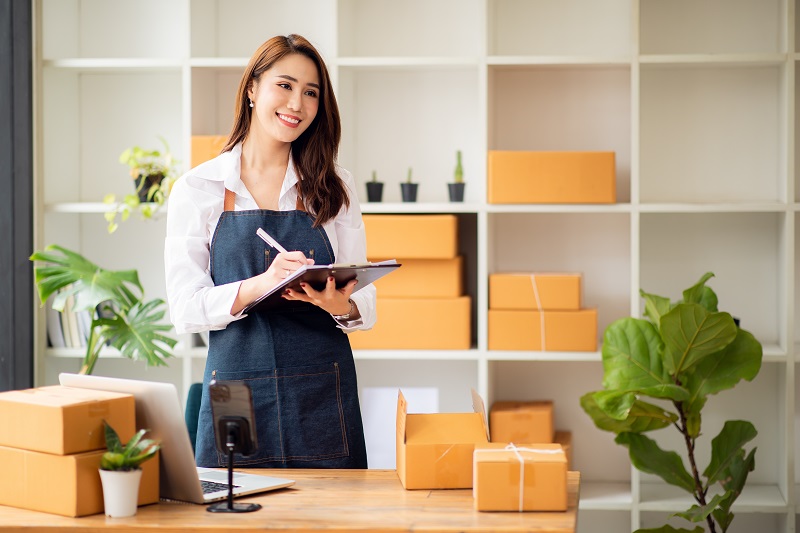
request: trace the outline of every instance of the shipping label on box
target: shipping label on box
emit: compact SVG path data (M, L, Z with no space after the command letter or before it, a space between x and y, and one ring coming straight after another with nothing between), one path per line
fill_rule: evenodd
M576 311L536 311L514 310L497 310L489 309L488 314L488 349L493 350L554 351L597 351L597 309L584 309Z
M476 444L488 444L489 436L484 403L479 394L472 390L474 413L454 413L408 414L406 401L402 393L398 390L397 418L396 468L399 477L405 489L448 489L471 488L473 481L473 453Z
M488 158L487 195L490 204L559 203L615 203L616 197L615 152L565 152L509 151L489 151Z
M553 401L498 401L491 406L489 418L492 442L507 443L554 443Z
M558 310L579 310L581 306L581 275L572 273L496 273L489 276L489 309Z
M454 215L370 215L363 215L367 244L367 258L373 261L377 258L405 259L454 259L458 254L458 218Z
M402 268L397 269L392 276L385 276L374 282L379 298L453 298L461 296L463 292L463 257L459 256L452 259L402 259Z
M102 513L104 509L102 487L99 471L100 463L104 450L68 455L57 455L0 446L0 463L4 467L3 481L0 485L0 504L15 507L73 517ZM139 488L138 505L157 503L159 499L159 455L142 464L142 475Z
M191 138L191 169L218 156L225 144L228 136L214 135L193 135Z
M66 455L105 448L104 419L116 430L124 443L135 434L135 411L134 396L127 394L57 386L47 386L38 388L0 393L0 446L5 446L48 453Z
M520 445L488 444L476 446L474 454L474 476L473 493L475 510L483 511L565 511L567 507L567 473L566 458L559 444L524 444Z

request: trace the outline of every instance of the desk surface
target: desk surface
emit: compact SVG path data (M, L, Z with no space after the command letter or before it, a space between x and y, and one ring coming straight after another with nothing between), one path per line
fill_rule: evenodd
M580 475L577 471L568 473L569 509L565 512L480 512L473 510L472 490L423 490L405 491L394 470L299 470L243 470L250 472L290 478L297 481L293 487L237 500L261 503L264 509L251 513L233 514L208 513L204 506L166 502L140 507L136 516L129 518L110 519L102 515L72 518L0 506L0 533L16 531L32 532L59 529L72 529L81 533L117 529L127 532L172 533L191 531L195 533L217 533L221 530L305 532L313 531L428 532L487 532L491 531L569 533L575 532Z

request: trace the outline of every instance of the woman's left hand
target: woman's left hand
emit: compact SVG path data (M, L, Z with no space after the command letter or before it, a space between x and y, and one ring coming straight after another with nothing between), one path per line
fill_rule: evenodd
M302 292L291 289L287 289L283 294L283 298L290 300L304 301L315 305L333 315L343 315L348 313L351 308L349 300L357 282L356 280L352 280L340 289L336 288L335 278L329 277L323 290L319 291L314 290L310 285L305 282L301 283Z

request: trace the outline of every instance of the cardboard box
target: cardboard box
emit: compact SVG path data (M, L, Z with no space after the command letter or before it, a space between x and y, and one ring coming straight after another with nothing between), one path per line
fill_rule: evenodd
M134 397L128 394L55 386L38 388L0 393L0 446L5 446L48 453L66 455L105 448L104 419L116 430L124 443L135 434L135 410Z
M488 312L488 349L493 350L557 351L597 351L597 309L585 309L577 311L535 311L513 310L490 310ZM544 328L545 336L541 335Z
M463 292L463 258L459 256L452 259L401 259L402 266L389 276L382 277L374 283L380 297L397 298L453 298L461 296Z
M4 467L3 481L0 485L0 504L15 507L73 517L102 513L104 509L102 486L99 473L100 460L105 450L69 455L57 455L0 446L0 463ZM159 456L142 464L143 471L140 483L138 503L142 505L159 502Z
M559 444L531 444L517 445L515 449L509 449L504 443L475 446L474 465L475 478L473 492L475 510L483 511L567 511L567 460Z
M554 443L553 401L500 401L494 403L490 410L489 425L493 442L504 443Z
M191 138L191 169L202 163L214 158L219 155L227 140L227 136L213 135L193 135Z
M489 309L558 310L579 310L581 306L581 275L568 273L496 273L489 276Z
M479 395L473 389L472 394L474 413L453 413L407 414L407 401L399 390L396 421L397 427L396 466L398 475L405 489L448 489L471 488L473 481L473 454L476 444L487 444L489 438L484 405Z
M553 442L561 445L567 459L567 470L573 470L572 432L571 431L556 430Z
M488 204L559 203L587 203L592 204L615 203L616 197L615 152L548 152L526 151L488 151L488 184L487 188Z
M440 349L465 350L471 347L471 298L467 296L455 298L397 299L379 296L377 302L378 321L373 329L366 331L356 331L348 334L352 349Z
M407 259L454 259L458 254L458 218L454 215L371 215L363 215L367 241L367 255L370 260L374 258Z

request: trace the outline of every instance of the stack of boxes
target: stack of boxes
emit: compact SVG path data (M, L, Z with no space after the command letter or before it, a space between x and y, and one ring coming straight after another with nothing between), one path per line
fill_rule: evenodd
M490 275L489 283L488 346L490 350L565 351L597 351L597 310L581 308L582 280L581 274L563 273L498 273Z
M0 463L4 467L3 481L0 485L0 504L10 506L73 517L102 513L104 509L102 489L99 471L101 457L106 450L103 420L107 421L118 433L122 442L127 442L135 432L135 408L133 395L55 386L0 393ZM159 502L159 462L157 458L143 463L138 505Z
M463 259L458 253L458 220L455 215L363 215L366 230L368 260L373 261L395 259L403 265L391 274L376 281L378 322L372 330L355 332L348 335L353 349L469 349L471 345L470 315L471 311L471 297L463 295Z

